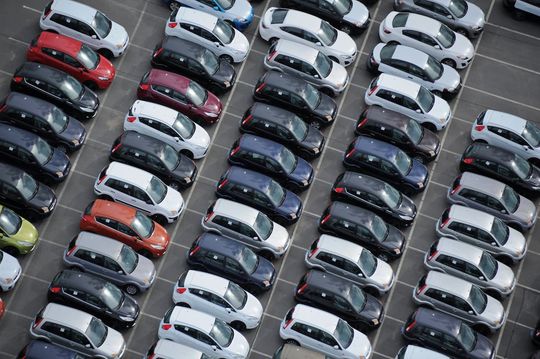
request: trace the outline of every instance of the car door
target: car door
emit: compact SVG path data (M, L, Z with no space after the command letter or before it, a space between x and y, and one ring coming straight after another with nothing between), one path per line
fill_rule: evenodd
M123 242L127 240L125 239L123 234L118 231L118 222L115 220L105 217L95 217L96 222L97 222L100 229L100 232L104 235L108 237L115 238L119 238Z
M80 41L87 43L91 48L98 50L103 46L103 42L99 36L92 27L88 24L84 22L76 20L77 22L77 29L80 35Z
M403 39L403 43L401 44L408 46L421 50L425 52L428 51L432 52L433 48L424 43L422 36L422 33L418 31L407 29L403 29L405 30L402 30Z
M210 348L204 343L199 340L198 331L190 326L179 324L174 324L175 333L177 338L177 342L189 345L190 346L195 349L200 350L206 353L211 352L211 348Z
M161 131L161 127L160 122L147 117L139 116L138 119L141 125L136 129L136 131L150 136L158 139L167 143L171 142L169 138Z
M328 353L337 358L347 358L346 354L343 351L335 338L331 334L324 330L318 330L318 340L324 351Z
M318 338L319 330L309 325L299 322L295 322L291 328L291 330L297 333L301 338L301 342L303 346L313 349L318 350L324 350L323 347Z
M510 140L510 133L509 131L498 126L488 125L487 128L490 134L489 139L489 143L493 145L501 147L509 150L513 152L517 150L520 151L523 149L518 149L515 143Z
M202 28L199 30L201 31L200 40L201 45L205 46L213 52L219 57L221 55L229 52L228 46L224 44L211 32L206 29Z
M78 21L68 15L64 15L59 13L55 13L51 16L50 20L55 23L55 27L58 29L61 34L77 39L77 40L85 42L85 38L79 31L78 25Z
M228 275L228 272L225 271L225 256L222 255L209 250L204 255L204 261L209 272L219 275L223 274Z
M153 201L150 197L146 192L146 191L136 186L132 186L132 194L131 201L130 205L139 209L144 212L148 214L153 214L156 210L156 206Z
M48 59L52 66L66 72L73 73L74 69L64 61L64 58L65 54L58 50L44 47L40 49L46 56L47 54Z
M2 203L8 205L9 207L20 208L25 208L26 201L17 189L13 185L6 183L0 183L0 199Z
M42 325L40 329L46 332L48 337L52 339L55 343L68 348L74 348L75 344L71 340L69 333L69 328L59 324L52 322L48 321Z
M125 204L130 205L132 197L132 186L122 181L112 178L108 178L105 184L111 196L114 200Z
M201 289L197 288L190 288L191 295L195 297L194 299L195 303L190 303L193 309L202 310L207 313L213 316L218 316L222 313L218 307L213 303L212 304L211 298L212 294L206 290Z
M384 89L380 89L376 94L377 99L378 97L378 102L381 101L383 107L387 108L394 111L407 114L405 109L402 104L402 97L400 94Z
M225 260L225 264L224 269L225 271L232 280L240 284L244 284L248 282L249 280L244 270L236 260L232 258L226 257Z
M109 271L104 269L104 256L89 250L83 249L79 249L74 253L73 257L77 259L75 261L83 265L86 271L102 276L109 278L111 278Z
M233 320L237 319L236 312L234 308L222 298L216 294L210 293L210 303L209 307L212 306L214 307L216 312L215 317L220 316L219 317L224 319L227 323L231 323Z

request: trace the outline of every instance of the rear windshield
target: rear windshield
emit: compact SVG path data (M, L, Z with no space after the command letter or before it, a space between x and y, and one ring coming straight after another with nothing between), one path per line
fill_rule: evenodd
M400 13L395 16L392 22L392 26L395 28L400 27L404 27L408 19L408 14L406 13Z
M395 44L386 44L381 50L380 54L381 60L390 59L391 59L396 49L397 45Z
M288 12L288 9L278 9L274 11L272 15L271 24L282 24Z

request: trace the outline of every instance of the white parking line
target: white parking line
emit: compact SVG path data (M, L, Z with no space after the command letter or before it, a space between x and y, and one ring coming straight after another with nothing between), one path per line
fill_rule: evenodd
M40 238L39 241L53 245L59 247L63 249L65 249L65 245L52 241L42 238ZM36 250L35 248L34 253ZM25 273L22 274L25 275Z
M169 280L165 278L159 276L155 277L159 280L163 281L170 284L176 285L177 283L177 282Z
M131 43L127 46L130 47L132 47L143 50L148 52L153 53L153 50L139 45L133 44L135 43Z
M461 157L462 155L462 153L458 153L444 148L442 148L442 152L443 151L447 153L449 153L456 156Z
M272 356L262 352L258 351L254 349L251 349L251 352L262 356L268 358L272 358Z
M307 214L313 217L319 218L322 215L318 214L304 210L303 213L303 214Z
M438 219L438 218L433 217L429 215L423 213L419 213L417 214L423 217L431 219L435 221L439 220Z
M373 353L375 353L377 355L387 359L394 359L394 357L389 356L376 351L373 351Z
M519 322L514 321L509 319L507 319L506 322L523 327L529 330L534 330L535 328L528 326Z
M23 8L30 11L40 14L43 12L41 11L28 6L24 5L22 5Z
M162 318L155 316L145 312L140 312L141 315L157 320L157 321L161 321L162 319Z
M15 42L16 43L21 44L25 46L29 46L29 43L22 41L12 37L8 37L8 39Z
M496 62L512 67L528 72L538 75L540 75L540 72L517 65L489 56L477 53L476 56L477 56L488 59L492 61Z
M518 101L502 96L491 93L487 91L475 88L470 86L464 85L463 87L471 90L491 96L503 100L522 106L538 111L540 111L540 108L527 104Z
M241 80L237 80L236 82L249 87L253 88L256 86L253 84L251 84Z
M429 182L431 183L441 187L448 188L446 189L450 188L450 186L436 182L432 180Z
M425 254L426 251L415 247L410 245L408 245L408 249L409 248L414 251L424 254Z
M282 278L278 278L278 281L280 281L288 284L295 287L297 286L297 283L292 282L284 279Z
M143 357L147 355L142 353L141 353L131 349L126 349L126 352L128 352L136 355L140 357Z
M540 37L539 37L525 33L512 29L499 25L490 22L486 22L486 24L487 24L494 27L510 32L526 37L536 40L540 40Z
M8 76L11 77L14 75L11 73L0 69L0 73Z
M30 316L10 310L7 310L6 308L6 312L13 314L19 317L21 317L25 319L33 321L35 318Z
M70 170L75 173L83 176L86 177L94 179L96 178L96 176L88 174L78 170L74 169Z
M79 214L80 214L84 213L82 211L71 207L60 203L57 203L57 206L61 208L62 208L75 212ZM95 178L94 176L93 178Z
M367 90L367 87L354 83L351 82L350 85L354 87L361 88L359 89Z
M291 243L291 246L301 250L307 250L307 248L305 248L294 243Z
M325 147L336 152L341 153L339 154L344 154L345 152L345 151L338 149L328 145L325 146Z
M333 186L334 183L324 180L323 180L319 178L315 178L315 182L316 181L329 185Z
M348 120L355 122L357 121L357 119L341 114L337 116L340 117L341 117Z
M415 288L415 285L411 284L408 283L400 280L396 280L396 282L407 287L411 288Z
M187 211L191 213L193 213L203 216L207 215L205 214L207 213L203 213L199 211L189 208L185 208L185 211Z
M197 175L197 178L200 178L210 182L214 183L218 181L218 179L215 179L211 178L201 175Z
M474 120L468 120L460 118L459 117L453 116L453 119L470 124L474 123Z
M106 147L107 148L111 147L111 144L106 143L101 141L90 138L87 137L87 141L93 142L94 143L99 144Z
M397 322L401 324L405 324L405 321L399 319L388 315L386 314L385 313L384 317L392 320L393 321Z
M518 282L516 285L516 286L533 292L537 294L540 294L540 290L534 288L521 284Z
M280 318L271 314L265 312L264 314L263 312L263 316L264 316L277 320L281 322L282 320L282 318Z
M42 283L49 284L50 284L50 281L45 280L31 275L26 274L22 274L23 277L31 279Z
M117 78L118 78L137 84L139 84L140 81L134 80L128 77L121 75L117 72L115 76Z
M171 240L170 245L173 245L184 249L188 249L189 251L190 247L185 245L184 245L180 243L177 243ZM172 236L171 237L172 239Z
M227 150L230 150L230 147L225 146L215 143L211 144L212 147L215 147Z
M265 56L268 54L265 52L254 49L252 49L251 52Z

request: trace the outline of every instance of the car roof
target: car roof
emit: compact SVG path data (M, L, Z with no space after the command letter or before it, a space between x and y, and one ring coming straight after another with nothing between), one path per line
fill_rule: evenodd
M59 11L70 15L79 20L81 20L89 24L91 24L95 15L97 11L96 9L84 4L75 1L69 0L54 0L51 9L54 11Z
M381 197L385 190L389 185L384 181L374 177L368 175L350 171L343 172L343 176L339 183L342 185L348 186L358 190L364 191Z
M26 173L25 171L17 167L11 165L7 163L0 161L0 180L1 180L5 182L13 184L21 178L24 173Z
M354 223L358 223L362 225L371 229L372 224L374 219L377 215L370 211L361 207L338 201L334 201L329 207L329 212L332 216L336 216Z
M483 250L473 245L460 241L444 237L439 239L437 246L437 250L443 253L452 254L453 257L458 258L467 262L477 265L479 264L483 254Z
M94 275L78 271L65 269L56 276L51 284L58 285L69 288L73 289L80 290L91 293L96 293L101 291L108 282L100 277L94 276Z
M144 186L144 190L148 184L154 176L154 175L148 172L133 166L114 161L109 164L106 173L109 176L115 177L128 182Z
M160 85L166 87L168 87L181 92L184 94L186 92L191 80L188 78L179 74L163 70L157 69L150 69L149 75L146 79L146 82L152 85Z
M276 71L268 71L263 75L265 84L276 87L285 89L292 92L299 93L304 93L308 83L296 76L290 75Z
M459 182L461 186L473 189L480 192L492 195L492 196L497 198L501 198L506 187L507 186L503 183L494 179L471 172L464 172L461 176L461 178Z
M48 303L45 309L42 313L43 319L48 320L52 320L57 323L58 323L74 328L80 329L80 331L85 332L89 325L93 317L93 316L83 311L76 309L63 305L55 303Z
M124 246L124 244L108 237L92 233L91 232L81 231L78 235L76 241L76 246L88 249L111 258L117 258L119 255L121 250Z
M199 237L198 241L198 245L203 248L209 250L217 252L231 258L239 258L244 248L248 248L246 246L234 240L218 235L211 233L205 232Z
M17 69L14 76L18 76L27 77L39 80L48 83L52 84L59 87L67 77L71 76L61 71L46 65L40 64L33 62L25 62ZM74 79L74 77L73 80L78 81Z
M425 283L430 287L440 289L444 291L449 292L458 296L464 299L467 299L473 285L469 282L460 278L444 273L436 271L430 270L427 275Z
M284 126L289 129L293 128L291 119L297 117L297 115L283 108L272 105L267 104L260 102L255 102L249 109L250 114L257 118L261 118L268 122L276 123Z
M274 49L276 52L304 61L310 64L314 64L317 57L320 51L309 46L296 42L284 39L279 39Z
M293 26L315 33L320 29L322 20L316 16L300 11L292 9L286 9L288 10L282 24L278 24L281 26Z
M119 203L100 199L96 199L92 205L91 214L93 216L104 216L108 218L121 220L123 222L131 222L135 215L137 211L135 208Z
M186 345L182 344L169 340L159 339L155 345L154 352L160 359L162 354L173 358L177 358L179 354L182 359L200 359L203 354L202 352Z
M153 137L142 134L135 131L125 131L121 137L121 144L135 148L141 151L159 156L165 149L169 145Z
M398 93L405 94L412 96L416 96L420 89L421 85L410 80L398 77L397 76L384 73L378 76L377 84L378 86Z
M472 225L478 227L484 228L490 230L494 220L494 216L479 210L459 205L455 205L450 206L449 217L460 222L467 223Z
M165 124L172 126L178 115L178 112L170 108L156 103L140 100L136 100L131 107L131 111L134 116L138 116L147 117Z
M223 296L225 293L229 285L229 280L223 278L209 273L193 270L189 270L184 280L184 286L189 287L193 287L201 289L205 289L218 295Z
M258 136L249 134L245 134L240 137L239 144L242 149L261 154L274 158L279 158L281 153L285 147L281 144L271 140Z
M172 51L187 56L191 58L197 58L201 56L206 52L206 48L198 44L175 36L171 36L165 35L161 45L164 49Z
M63 52L74 57L78 54L82 46L82 42L70 37L63 35L47 31L42 31L39 36L37 40L37 44L41 47L61 50Z
M175 306L171 314L170 319L170 323L181 324L188 324L198 329L207 334L209 334L216 320L216 318L208 314L199 311L184 307Z
M349 299L352 297L350 295L352 288L355 284L348 280L343 279L333 274L317 270L310 270L308 273L307 280L308 286L315 287L338 294Z
M355 263L357 263L359 259L361 254L365 249L359 245L341 238L325 234L322 234L319 238L317 247L331 253L338 254L343 257L349 259Z
M265 175L255 171L236 166L231 166L227 172L227 179L228 179L237 183L241 183L252 188L256 188L263 191L269 188L272 179Z
M405 357L404 355L403 359L451 359L445 355L427 348L421 347L414 345L409 344L406 348Z
M511 152L501 148L487 144L477 142L473 142L464 152L464 156L468 156L472 155L479 158L492 161L496 163L499 163L507 161L513 161L516 155Z
M435 37L438 33L441 26L441 23L438 21L429 17L413 13L408 13L407 21L405 27L406 28L418 31L429 35Z
M354 147L361 152L378 157L393 161L397 155L400 150L399 148L393 145L383 141L369 137L365 136L358 136L354 142Z
M427 54L421 51L411 47L401 45L397 45L394 52L393 51L392 59L402 60L407 62L416 64L420 66L421 68L425 66L430 56Z
M421 307L416 310L415 315L415 319L420 325L424 325L437 330L456 336L458 335L462 322L460 319L439 311Z
M491 110L486 110L484 117L484 125L493 125L505 128L511 130L515 133L520 134L522 133L527 121L524 119L515 115L499 111Z
M285 343L281 352L281 358L284 359L328 359L328 357L321 353L313 351L309 349L301 347L296 345Z
M197 10L186 7L179 7L176 17L176 21L178 22L180 21L192 24L197 25L211 31L213 30L218 20L217 17L209 13Z
M25 356L22 358L31 359L83 359L83 357L77 353L73 351L59 346L55 344L45 342L45 341L34 339L27 346L25 352Z
M217 213L224 214L228 217L232 218L251 225L254 224L260 212L257 210L249 206L233 201L221 198L219 198L215 203L213 207L214 212Z
M28 149L32 147L36 143L40 137L32 132L23 129L4 123L0 123L0 139L18 146Z
M387 109L380 106L369 106L365 109L365 113L364 115L368 118L368 122L372 121L386 125L390 127L399 129L405 131L409 122L414 120L403 114Z
M42 99L25 94L16 92L10 92L6 98L5 103L8 107L13 108L27 112L44 118L48 116L52 112L54 108L58 108L55 105Z
M323 330L327 332L333 333L340 319L340 318L336 316L325 311L302 304L297 304L294 308L292 318L303 322L308 323L313 326Z

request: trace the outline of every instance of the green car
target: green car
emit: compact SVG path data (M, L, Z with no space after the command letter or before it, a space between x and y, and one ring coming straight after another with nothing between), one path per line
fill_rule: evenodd
M38 239L38 232L32 223L23 218L7 207L0 205L0 249L12 255L26 254L32 251L34 248Z

